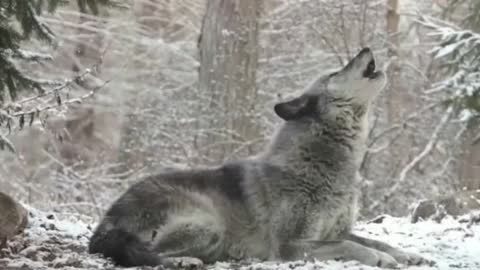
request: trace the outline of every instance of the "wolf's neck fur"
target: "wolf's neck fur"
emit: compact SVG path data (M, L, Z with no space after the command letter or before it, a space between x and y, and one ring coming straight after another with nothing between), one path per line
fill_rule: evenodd
M264 161L283 168L294 173L303 170L313 171L318 170L320 174L330 174L332 177L340 172L348 174L341 178L349 178L354 181L354 176L358 170L365 148L366 135L368 127L365 116L354 128L346 129L338 126L325 124L324 125L299 122L287 122L280 126L266 151L259 157Z

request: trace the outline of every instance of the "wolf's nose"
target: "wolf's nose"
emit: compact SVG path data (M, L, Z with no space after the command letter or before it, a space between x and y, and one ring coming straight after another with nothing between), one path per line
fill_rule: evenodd
M362 49L359 54L362 55L366 53L370 53L371 51L369 47L366 47Z

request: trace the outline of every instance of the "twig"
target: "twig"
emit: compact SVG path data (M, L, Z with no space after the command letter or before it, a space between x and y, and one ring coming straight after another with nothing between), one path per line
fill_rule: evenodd
M89 196L93 206L98 216L101 216L101 211L98 203L94 195L93 190L89 181L88 182L88 178L77 173L72 169L56 158L47 151L44 149L41 151L53 161L62 167L63 170L67 171L70 176L73 176L78 179L82 181L86 184L87 190Z
M480 133L478 134L474 137L474 138L472 142L472 145L475 145L479 143L480 141Z
M94 95L99 90L102 88L112 80L108 80L93 89L88 93L77 98L73 98L63 102L60 104L54 103L41 108L37 108L26 111L17 112L11 115L11 116L15 117L19 117L21 116L30 115L33 113L37 113L53 109L58 107L62 105L66 105L76 103L80 103L84 100Z
M414 112L404 119L399 123L395 124L384 130L374 137L370 139L368 146L369 150L370 148L371 150L375 143L383 137L393 132L398 129L403 129L409 121L421 117L425 112L430 110L442 104L441 102L436 102L426 107L419 111Z
M8 57L22 59L22 60L31 61L38 61L36 62L43 61L49 61L54 60L52 56L48 54L39 53L25 50L21 49L11 50L13 49L0 49L0 53L2 53Z
M13 143L1 133L0 134L0 150L3 150L4 147L7 147L9 151L13 152L11 153L16 153L16 149Z
M91 69L86 69L84 72L79 75L76 76L72 79L67 80L65 83L49 91L39 94L38 95L23 99L23 100L16 102L18 104L22 104L33 101L45 96L58 93L60 91L66 88L75 82L76 82L83 79L86 75L92 73Z

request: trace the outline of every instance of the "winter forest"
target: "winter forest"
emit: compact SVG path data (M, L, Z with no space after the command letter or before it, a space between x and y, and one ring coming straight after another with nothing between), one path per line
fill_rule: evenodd
M86 252L86 247L93 228L114 200L142 177L166 170L214 166L233 159L254 155L263 149L281 120L272 110L275 104L303 91L311 80L339 69L363 47L371 47L380 69L387 73L388 84L377 99L369 117L368 141L359 172L361 194L357 231L422 254L437 264L410 269L480 269L480 47L480 0L137 0L0 0L0 269L114 269L112 262ZM373 269L354 262L302 262L285 263L228 262L207 266L216 269Z

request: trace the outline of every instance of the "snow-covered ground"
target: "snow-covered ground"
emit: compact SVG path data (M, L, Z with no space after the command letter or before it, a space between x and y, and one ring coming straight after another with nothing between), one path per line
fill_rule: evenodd
M9 248L0 252L0 269L17 270L72 269L116 269L110 261L87 253L87 241L92 233L92 225L76 219L60 219L56 215L42 212L30 208L30 224L23 236L19 236L9 243ZM467 221L469 217L456 219L448 217L439 224L433 221L424 221L412 225L407 218L395 218L387 216L381 223L360 223L355 227L358 234L387 242L413 252L418 252L428 259L436 261L436 266L418 266L404 267L404 269L480 269L480 224L469 224L461 221ZM349 262L330 261L318 262L297 261L285 263L239 262L224 262L213 265L207 266L208 269L287 269L332 269L369 270L378 268L365 266L353 261ZM127 268L130 269L154 269L150 267Z

